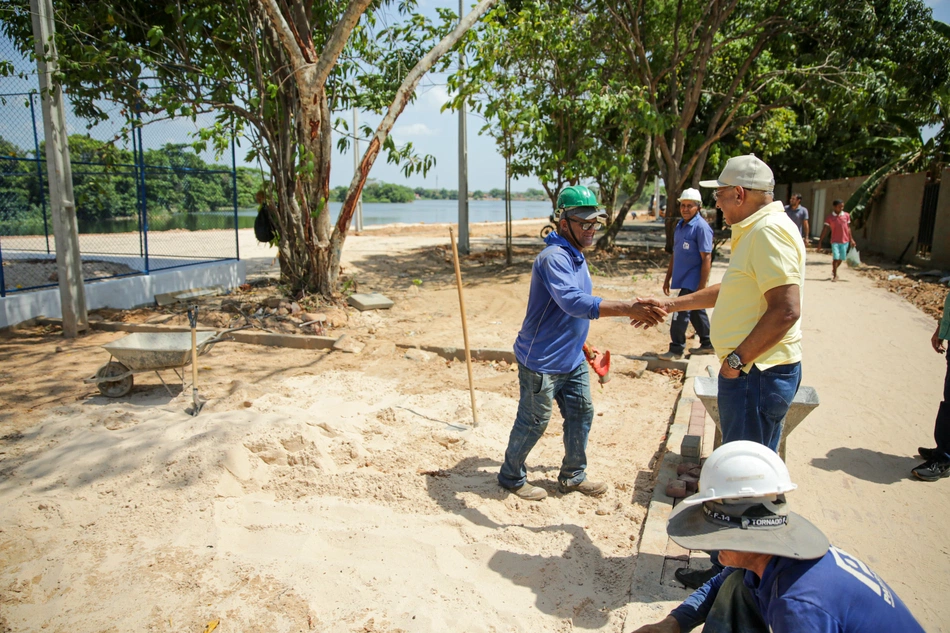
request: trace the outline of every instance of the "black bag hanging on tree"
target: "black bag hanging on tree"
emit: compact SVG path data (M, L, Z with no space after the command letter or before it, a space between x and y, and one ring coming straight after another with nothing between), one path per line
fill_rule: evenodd
M275 236L267 202L261 204L254 224L254 231L256 239L260 242L265 243L269 243L273 240Z

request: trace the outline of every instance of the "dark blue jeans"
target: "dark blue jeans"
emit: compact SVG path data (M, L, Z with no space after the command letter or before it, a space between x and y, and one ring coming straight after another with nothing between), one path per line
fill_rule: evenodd
M778 365L763 372L753 365L748 374L742 372L738 378L726 379L720 375L718 381L718 403L723 444L739 440L749 440L765 445L777 453L781 438L785 418L791 403L801 383L801 362L786 365ZM715 569L721 569L718 559L718 552L711 552L711 559Z
M565 453L558 477L559 482L568 485L577 485L586 479L586 448L594 412L591 397L587 362L583 362L568 374L541 374L519 365L520 398L517 415L511 431L503 465L498 476L498 481L503 487L512 489L521 487L527 480L525 463L528 455L545 431L552 414L553 402L557 403L564 419L563 438Z
M742 372L739 377L732 379L723 378L720 374L718 381L718 402L723 443L739 440L750 440L767 446L774 451L778 450L786 415L801 382L801 362L776 366L761 372L754 364L748 374Z
M705 309L696 310L676 312L673 316L670 328L671 340L669 351L674 353L681 354L685 351L687 325L691 322L699 336L701 347L712 347L710 339L710 326L708 317ZM695 290L681 288L678 297L692 294Z
M945 378L943 393L943 400L939 405L937 417L935 423L934 436L938 450L943 451L950 460L950 349L947 353L947 371Z

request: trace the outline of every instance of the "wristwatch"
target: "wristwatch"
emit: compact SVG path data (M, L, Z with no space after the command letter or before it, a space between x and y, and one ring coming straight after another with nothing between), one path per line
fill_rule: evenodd
M729 367L735 370L741 371L745 365L734 351L725 357L725 361Z

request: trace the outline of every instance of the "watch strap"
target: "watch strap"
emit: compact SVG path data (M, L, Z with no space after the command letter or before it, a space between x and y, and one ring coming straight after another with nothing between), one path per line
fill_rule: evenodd
M742 363L741 359L735 352L731 352L726 358L726 361L729 366L734 369L740 370L745 367L745 363ZM729 361L733 359L738 362L738 366L734 363Z

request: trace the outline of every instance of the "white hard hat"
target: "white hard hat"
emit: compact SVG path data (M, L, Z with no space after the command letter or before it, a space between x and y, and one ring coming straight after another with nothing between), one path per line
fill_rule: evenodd
M702 203L702 198L700 193L698 189L692 188L688 188L683 191L678 199L679 202L686 201L692 201L697 202L701 207Z
M798 487L790 481L788 470L778 455L764 445L748 441L734 441L721 446L713 452L702 467L698 493L685 499L671 512L667 525L667 532L671 539L682 547L693 550L725 550L766 554L802 560L820 559L828 551L829 541L820 529L801 516L791 511L784 494Z
M797 485L791 482L787 467L778 455L766 446L755 442L741 440L727 443L714 450L704 464L701 470L698 493L683 500L683 504L694 505L713 500L730 500L778 495L796 489Z

